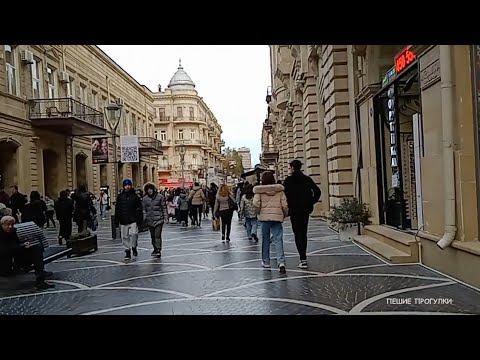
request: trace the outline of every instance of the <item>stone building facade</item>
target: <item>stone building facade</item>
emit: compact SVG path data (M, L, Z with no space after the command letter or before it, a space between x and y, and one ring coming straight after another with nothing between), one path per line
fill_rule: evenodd
M168 86L163 92L161 88L153 94L155 114L155 137L162 142L163 155L159 157L159 182L161 187L176 187L184 184L189 187L195 181L202 183L222 173L222 161L224 160L221 147L225 145L221 138L222 130L215 116L195 89L195 84L185 71L180 63ZM182 179L181 146L185 149L183 169L183 182Z
M299 45L271 45L272 90L267 96L268 116L264 122L262 136L262 161L265 165L274 166L280 179L288 176L288 162L297 157L305 164L303 169L321 186L322 198L313 214L327 217L332 207L339 204L343 198L355 197L368 204L372 212L372 224L364 228L353 240L391 263L420 262L475 286L480 287L479 196L479 135L480 53L475 46L457 45Z
M0 186L7 189L16 184L21 192L28 193L33 189L57 199L60 190L86 185L90 191L98 193L101 186L108 186L112 197L117 191L116 182L125 177L131 177L137 187L147 181L157 181L159 145L154 143L154 124L153 95L145 86L141 85L95 45L0 45ZM138 135L140 140L140 163L118 164L113 157L113 134L105 115L104 109L111 102L122 104L122 114L116 135ZM92 162L92 139L96 136L107 137L109 145L109 163L99 165ZM118 165L118 180L115 174Z

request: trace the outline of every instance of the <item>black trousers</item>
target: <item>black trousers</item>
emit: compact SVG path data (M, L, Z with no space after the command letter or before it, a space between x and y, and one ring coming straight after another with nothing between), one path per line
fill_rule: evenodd
M203 205L192 205L191 211L192 217L193 215L192 225L201 225L201 222L203 210Z
M50 220L52 223L54 228L55 226L56 228L54 218L53 219L54 214L54 210L48 210L47 212L46 210L46 215L47 227L51 226L50 225Z
M66 219L64 218L60 218L59 221L60 230L59 231L59 236L60 236L65 239L70 239L70 238L72 234L72 219L70 218Z
M44 272L43 249L41 246L33 246L29 248L20 248L15 251L14 258L15 265L26 269L30 268L33 264L33 267L37 281L44 281Z
M290 217L296 245L300 258L300 260L306 260L307 240L307 235L309 218L309 214L299 214L297 215L291 215Z
M224 210L219 212L220 217L221 221L222 231L222 236L226 235L226 239L230 237L231 227L233 215L233 211L231 210Z

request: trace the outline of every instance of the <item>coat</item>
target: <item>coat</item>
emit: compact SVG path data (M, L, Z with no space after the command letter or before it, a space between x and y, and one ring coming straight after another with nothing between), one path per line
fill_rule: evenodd
M134 223L140 224L143 219L143 213L142 200L139 198L134 189L130 189L128 192L124 190L117 196L115 208L115 222L124 225L128 225Z
M230 197L231 201L233 201L235 204L235 200L229 193L229 196L228 197L224 197L220 196L221 195L217 193L216 199L214 207L214 215L218 210L219 212L229 210L233 211L233 209L231 209L228 202L228 198Z
M247 199L245 194L244 194L241 199L240 204L240 210L244 215L245 217L250 219L258 217L257 216L257 215L254 204L253 203L253 198L249 199Z
M283 186L279 184L273 184L271 185L257 185L253 190L255 195L253 202L257 212L259 221L268 221L283 222L288 215L288 208L286 195L285 195Z
M191 204L195 206L202 205L207 201L207 200L203 191L199 186L195 186L197 187L193 187L192 191L190 191L188 198L188 200L191 200Z
M321 190L310 177L304 174L300 171L295 171L294 173L286 178L284 182L285 192L287 199L289 210L289 215L307 216L313 212L314 204L319 201L321 194Z
M151 197L146 191L145 195L142 200L144 225L151 227L154 227L160 224L163 224L168 217L166 201L165 197L161 194L155 188L154 192Z

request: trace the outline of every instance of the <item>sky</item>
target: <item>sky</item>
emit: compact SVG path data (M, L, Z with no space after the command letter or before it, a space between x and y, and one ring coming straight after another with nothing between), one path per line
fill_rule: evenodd
M158 91L159 83L165 90L171 78L177 70L180 58L184 69L196 85L196 89L217 119L223 131L222 138L225 142L225 146L237 148L244 146L251 149L252 161L252 166L258 163L261 150L261 135L262 125L267 113L267 104L265 100L267 89L271 82L270 77L270 61L268 45L98 45L104 52L141 84L146 85L151 91Z

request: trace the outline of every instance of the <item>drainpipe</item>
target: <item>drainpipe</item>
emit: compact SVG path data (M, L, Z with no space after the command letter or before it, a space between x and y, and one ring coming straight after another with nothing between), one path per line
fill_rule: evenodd
M451 245L455 238L456 230L456 204L455 200L454 151L453 137L454 127L453 91L452 74L452 46L448 45L440 45L440 60L441 82L442 108L442 129L444 184L444 191L445 201L444 205L445 227L445 232L442 238L436 245L442 250Z

